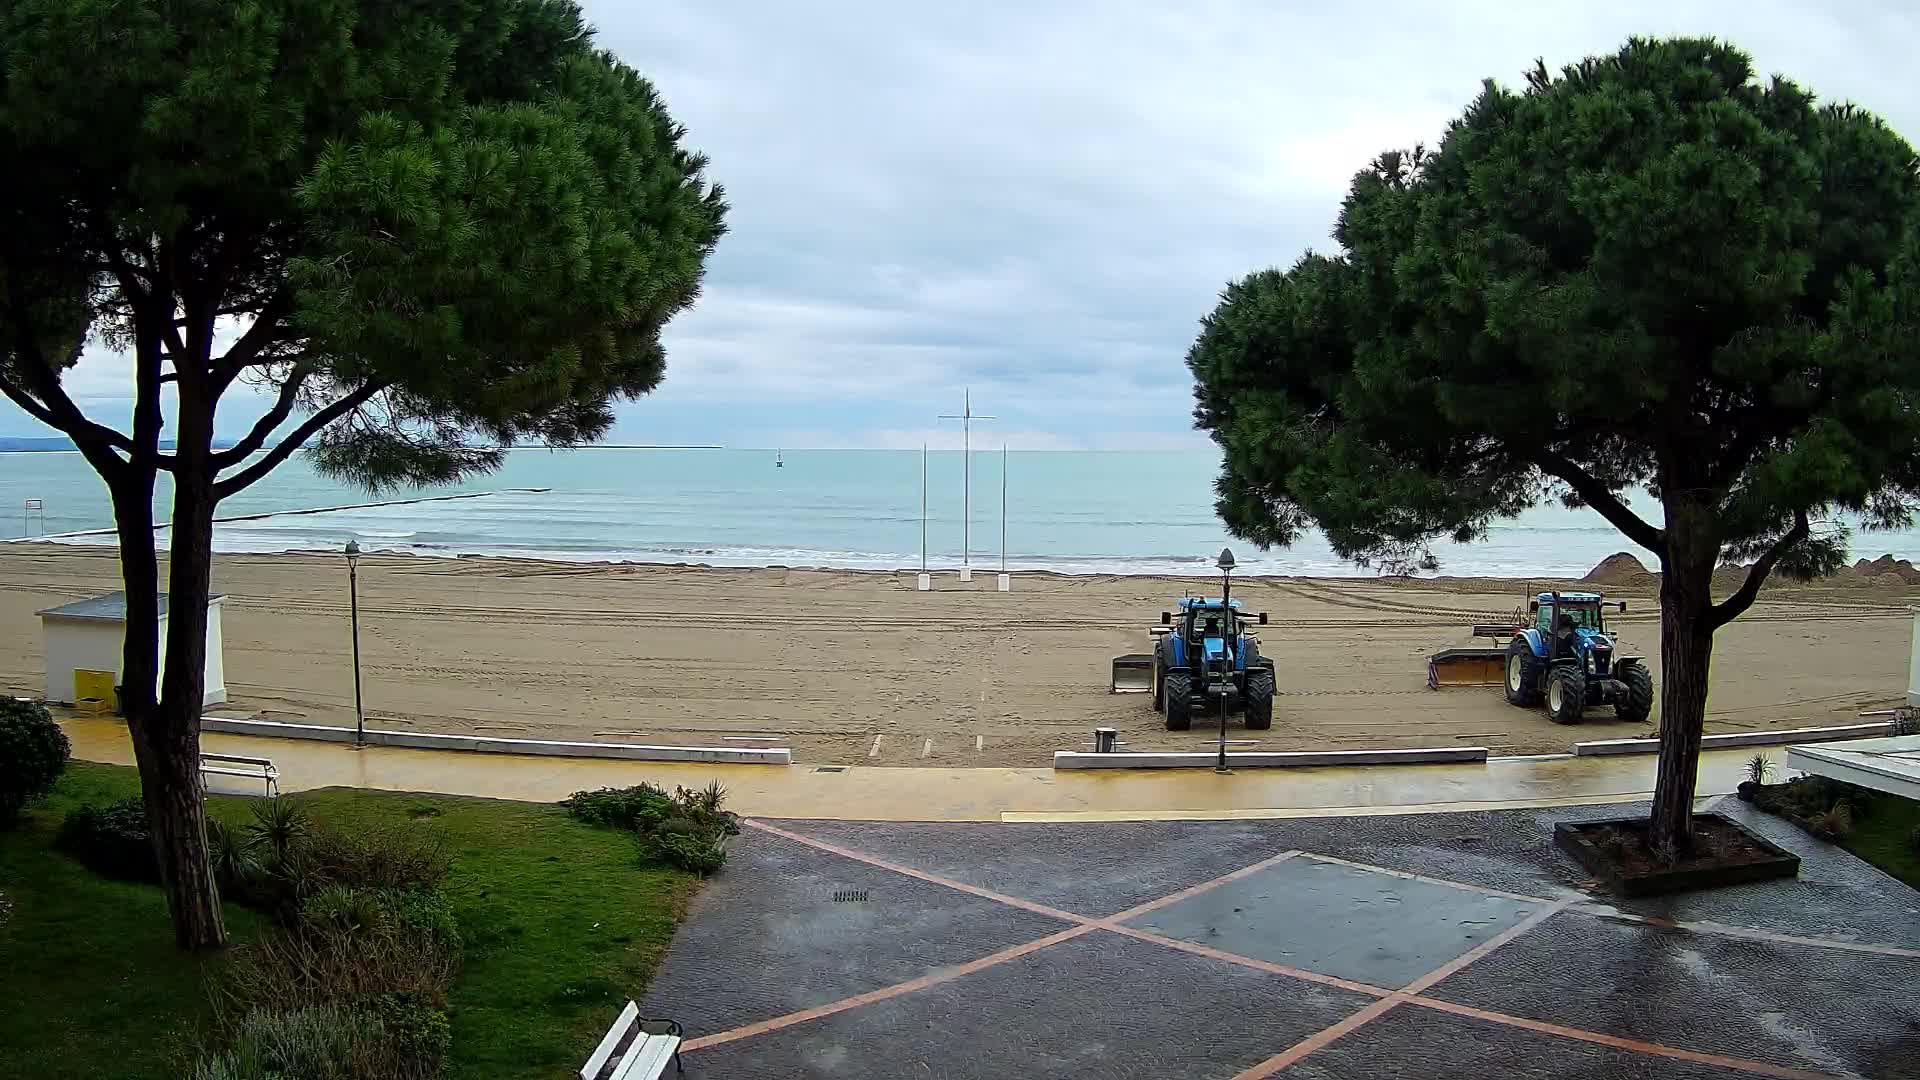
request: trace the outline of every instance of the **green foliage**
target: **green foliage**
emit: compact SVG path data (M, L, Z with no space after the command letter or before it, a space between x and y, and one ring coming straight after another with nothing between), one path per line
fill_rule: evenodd
M584 1060L621 1004L643 992L695 885L692 876L661 864L635 865L632 834L582 825L551 805L334 788L295 796L318 829L428 834L452 864L439 893L453 910L463 941L459 971L447 993L452 1039L445 1070L463 1080L508 1080L569 1074ZM63 1077L106 1076L160 1080L192 1075L197 1039L211 1042L208 975L215 979L250 950L237 947L205 956L175 950L159 888L100 877L50 848L61 815L86 802L103 805L140 791L132 769L73 762L43 807L28 810L20 829L0 836L0 885L14 905L12 919L0 924L0 1005L8 1037L0 1040L0 1076ZM249 800L214 795L207 800L210 817L237 829L252 819ZM229 901L225 915L238 943L252 941L264 926L255 912Z
M1765 754L1757 753L1746 762L1746 770L1749 781L1758 784L1763 784L1773 768L1773 764Z
M301 924L354 932L385 929L426 935L451 949L459 949L461 937L456 917L448 900L437 891L420 889L362 888L334 885L325 888L306 898L300 909Z
M694 831L689 822L687 831L662 831L651 836L642 836L640 842L643 858L660 861L704 876L718 871L724 865L727 855L723 842L715 836Z
M246 827L246 831L253 843L265 849L266 857L283 861L312 831L311 823L303 806L294 799L261 799L253 802L251 808L252 820Z
M321 1005L281 1011L260 1010L248 1014L236 1027L230 1049L199 1062L190 1075L195 1080L431 1080L443 1073L445 1014L394 996L381 996L360 1007Z
M1803 575L1831 570L1845 551L1842 510L1881 526L1909 523L1920 477L1920 364L1913 362L1915 218L1920 199L1913 149L1875 117L1852 106L1822 106L1788 80L1759 81L1746 54L1710 39L1639 40L1556 73L1537 67L1518 91L1490 82L1434 148L1386 153L1357 175L1340 213L1335 255L1308 255L1288 270L1263 270L1229 286L1187 357L1196 380L1197 420L1226 451L1218 509L1233 532L1262 544L1286 544L1315 524L1343 556L1403 565L1423 559L1431 541L1478 539L1492 522L1549 499L1595 508L1705 596L1705 577L1721 559L1759 558L1755 584L1771 570ZM1623 496L1644 486L1665 504L1663 525L1640 520ZM1710 629L1746 606L1736 602L1713 613Z
M560 803L573 817L589 824L635 831L651 831L674 812L674 800L662 789L646 782L635 786L622 789L610 788L576 792Z
M1851 838L1854 832L1854 816L1851 804L1844 800L1836 803L1828 809L1814 814L1804 819L1803 824L1813 834L1827 840L1837 842Z
M0 379L70 428L45 379L71 361L62 345L88 320L187 371L180 385L216 397L232 380L205 331L217 311L258 325L229 356L310 409L345 403L319 434L320 467L378 487L441 480L498 464L499 454L468 440L578 443L604 433L610 400L651 391L663 373L662 326L696 298L705 261L723 231L724 200L649 81L597 48L572 0L483 0L434 6L356 0L19 0L0 13L0 152L9 160L0 275L24 288L0 308ZM188 325L176 338L152 315L178 304Z
M629 788L576 792L562 803L571 815L590 824L636 832L642 859L670 864L704 876L720 869L726 860L726 838L739 833L738 816L722 808L727 793L716 781L697 791L679 786L671 797L658 787L645 783Z
M88 803L67 813L56 842L61 849L96 873L132 881L158 882L160 877L143 800L130 797L101 808Z
M0 697L0 829L12 826L28 802L46 796L67 764L71 744L64 732L40 704Z

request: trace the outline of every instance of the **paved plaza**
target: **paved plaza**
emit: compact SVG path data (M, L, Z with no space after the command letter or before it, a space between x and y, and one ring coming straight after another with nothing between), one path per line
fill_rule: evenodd
M1800 879L1624 903L1594 892L1578 866L1550 846L1553 823L1645 813L1635 805L1416 815L1201 822L979 824L753 820L681 929L642 1005L644 1013L678 1019L689 1032L685 1068L691 1078L1295 1078L1317 1080L1434 1077L1920 1077L1920 894L1843 852L1727 798L1715 806L1803 856Z

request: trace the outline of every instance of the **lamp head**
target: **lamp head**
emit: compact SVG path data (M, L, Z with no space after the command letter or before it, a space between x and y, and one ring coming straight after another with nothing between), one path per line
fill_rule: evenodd
M357 564L357 561L361 554L361 550L356 540L350 539L345 547L344 552L350 566Z
M1217 560L1217 566L1225 573L1231 573L1236 564L1235 559L1230 549L1223 548Z

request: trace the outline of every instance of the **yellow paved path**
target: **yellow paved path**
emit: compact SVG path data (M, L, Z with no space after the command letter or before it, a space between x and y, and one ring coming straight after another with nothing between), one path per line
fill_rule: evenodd
M481 796L530 801L557 801L575 790L640 783L697 787L716 780L728 790L731 808L755 817L915 821L1149 820L1401 813L1634 801L1650 795L1656 761L1649 755L1585 759L1495 760L1485 764L1244 770L1224 777L1207 770L1071 771L1031 768L935 768L851 767L828 773L802 763L787 767L633 762L375 747L363 749L323 742L209 734L202 737L206 751L270 758L276 763L284 792L336 786ZM105 719L63 719L77 759L131 765L132 751L123 722ZM1699 795L1731 793L1754 750L1702 754ZM222 793L258 791L238 778L214 776L209 787ZM1767 752L1780 768L1782 748Z

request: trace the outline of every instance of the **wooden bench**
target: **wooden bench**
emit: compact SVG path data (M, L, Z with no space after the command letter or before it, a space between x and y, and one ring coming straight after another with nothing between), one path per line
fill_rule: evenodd
M278 797L277 769L269 759L202 752L200 756L200 772L205 773L242 777L263 782L266 796L272 798Z
M684 1074L678 1053L684 1035L679 1024L669 1020L647 1020L640 1017L637 1004L629 1001L587 1062L578 1072L579 1080L656 1080L663 1075L669 1060L674 1064L677 1073Z

